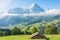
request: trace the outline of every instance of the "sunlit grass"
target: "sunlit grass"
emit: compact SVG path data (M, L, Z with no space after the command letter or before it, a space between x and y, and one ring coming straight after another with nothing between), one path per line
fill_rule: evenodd
M44 39L31 39L30 36L31 35L16 35L14 36L6 36L0 37L0 40L42 40ZM51 40L60 40L60 35L47 35L46 37L50 39Z

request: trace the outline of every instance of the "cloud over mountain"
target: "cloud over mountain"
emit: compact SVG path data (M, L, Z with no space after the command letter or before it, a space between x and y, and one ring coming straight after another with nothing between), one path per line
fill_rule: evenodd
M50 14L55 15L60 14L60 9L49 9L51 10L46 10L46 14Z
M17 8L10 9L7 13L0 13L0 18L2 18L6 16L18 16L22 17L31 16L40 16L53 15L59 15L60 13L60 9L55 9L45 10L38 5L36 4L32 4L29 8L25 9L17 7Z
M30 16L41 16L52 15L60 15L60 10L58 9L49 9L51 10L47 10L44 12L37 13L33 13L27 14L29 13L20 14L16 14L6 13L2 13L0 14L0 18L2 18L6 16L19 16L23 17Z

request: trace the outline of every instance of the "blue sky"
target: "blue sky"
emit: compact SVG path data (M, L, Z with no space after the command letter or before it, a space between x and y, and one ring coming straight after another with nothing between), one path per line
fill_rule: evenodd
M11 8L20 7L27 7L34 3L38 4L40 6L45 9L60 9L60 0L0 0L0 11L5 11Z

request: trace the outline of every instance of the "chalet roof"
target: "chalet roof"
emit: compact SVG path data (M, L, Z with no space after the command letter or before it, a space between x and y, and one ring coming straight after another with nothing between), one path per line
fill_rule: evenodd
M42 38L46 38L45 35L44 35L41 33L37 32L33 34L32 33L31 38L37 37L35 36Z
M39 34L37 31L36 33L32 34L31 37L35 36Z

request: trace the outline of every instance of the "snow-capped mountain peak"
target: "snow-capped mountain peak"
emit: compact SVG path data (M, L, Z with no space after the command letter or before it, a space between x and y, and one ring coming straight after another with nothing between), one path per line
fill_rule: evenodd
M29 8L32 13L37 13L44 12L44 9L37 4L32 4Z
M35 6L38 5L33 3L29 8L30 9Z

